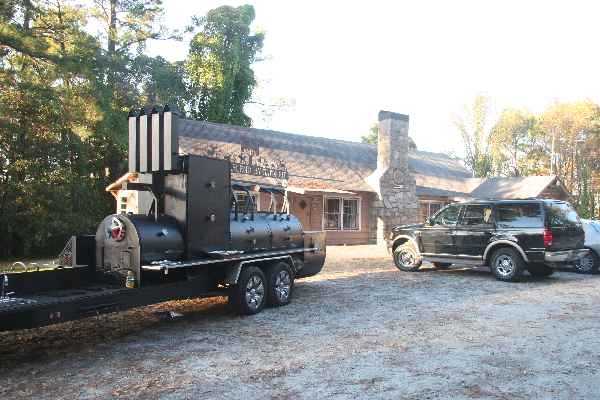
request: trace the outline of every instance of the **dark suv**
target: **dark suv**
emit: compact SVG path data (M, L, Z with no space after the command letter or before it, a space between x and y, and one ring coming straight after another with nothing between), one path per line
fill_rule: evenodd
M517 281L526 268L532 276L548 276L552 274L554 265L575 260L584 255L588 250L584 249L584 232L576 212L567 202L555 200L539 199L530 200L482 200L451 204L442 209L422 225L398 226L393 229L387 246L392 250L395 264L402 271L417 271L423 260L431 261L436 268L446 268L453 264L489 266L497 279L505 281Z

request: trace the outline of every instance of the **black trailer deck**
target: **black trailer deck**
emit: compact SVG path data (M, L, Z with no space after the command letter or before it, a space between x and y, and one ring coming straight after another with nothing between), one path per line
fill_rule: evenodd
M82 266L73 268L62 268L46 271L0 274L0 280L4 275L8 277L10 296L0 296L0 331L27 329L98 315L171 300L205 297L224 296L228 294L226 287L218 289L204 278L205 274L191 274L188 279L147 285L137 288L126 288L121 284L101 283L94 277L93 268ZM288 258L303 251L306 257L324 250L317 247L263 252L251 254L237 254L223 255L219 258L201 259L182 262L161 262L150 265L143 266L144 270L167 274L171 271L188 270L203 270L210 265L226 264L230 266L261 261ZM300 272L299 277L316 274L309 267L303 276ZM238 280L237 275L231 279Z
M198 297L226 296L226 291L207 291L205 287L192 280L161 284L135 289L131 289L113 285L94 285L72 289L56 290L43 293L27 295L0 300L0 331L22 329L26 329L93 316L166 301Z

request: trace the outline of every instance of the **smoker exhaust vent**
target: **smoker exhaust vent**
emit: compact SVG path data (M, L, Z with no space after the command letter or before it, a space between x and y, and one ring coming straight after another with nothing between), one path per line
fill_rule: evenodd
M178 141L178 113L167 105L163 108L156 106L149 108L143 108L138 111L130 111L129 116L129 172L147 172L170 171L177 169Z

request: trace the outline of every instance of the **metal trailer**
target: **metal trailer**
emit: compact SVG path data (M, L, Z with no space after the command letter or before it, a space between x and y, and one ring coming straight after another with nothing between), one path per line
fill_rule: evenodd
M245 204L238 204L231 188L249 191L248 187L231 185L231 163L226 160L178 154L178 117L166 107L129 115L129 170L152 174L152 184L128 183L127 190L149 191L155 201L145 215L110 215L99 224L96 234L72 237L61 255L60 266L50 270L0 274L0 331L37 327L169 300L199 297L227 296L238 313L247 315L260 312L266 305L281 306L290 302L295 279L315 275L322 269L325 258L325 232L304 232L299 220L288 212L287 206L279 210L273 202L268 212L255 212L250 195ZM260 189L273 195L277 190Z

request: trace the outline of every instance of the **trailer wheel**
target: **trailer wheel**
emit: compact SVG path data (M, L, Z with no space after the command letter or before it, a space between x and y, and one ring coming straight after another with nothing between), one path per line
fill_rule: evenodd
M267 301L270 306L282 306L288 304L290 301L294 284L294 273L288 264L284 262L278 262L269 268L267 272L268 286L268 292Z
M242 269L236 285L231 290L229 301L235 311L241 315L251 315L259 313L264 307L266 302L266 280L265 275L262 270L254 266L247 266Z

